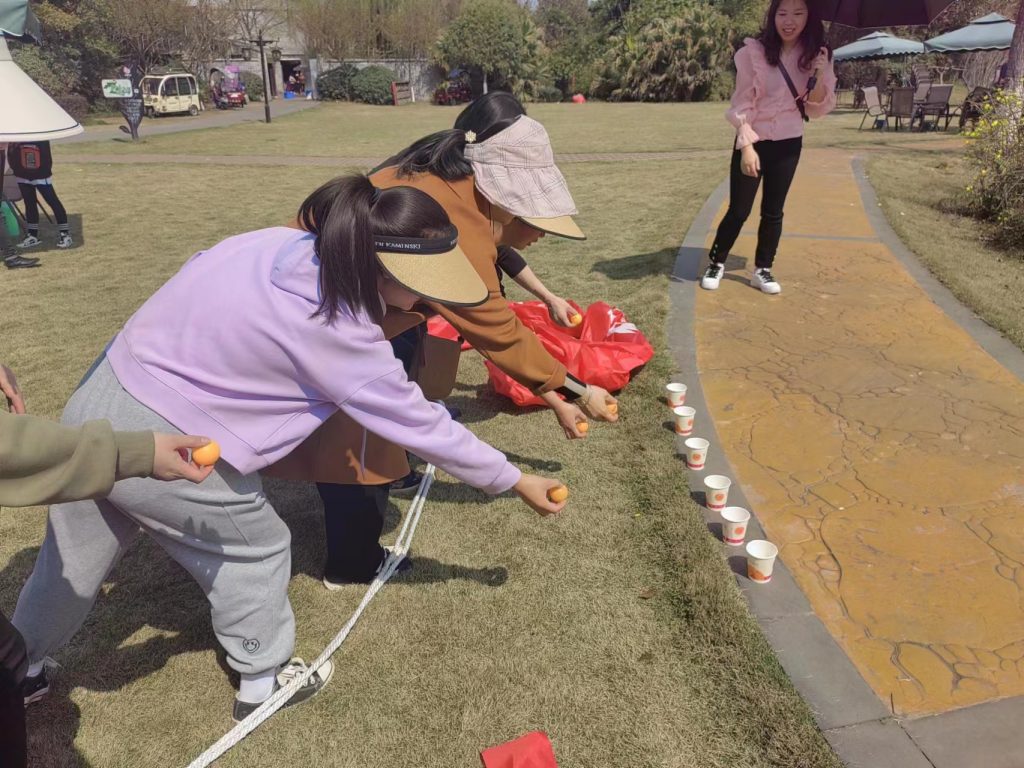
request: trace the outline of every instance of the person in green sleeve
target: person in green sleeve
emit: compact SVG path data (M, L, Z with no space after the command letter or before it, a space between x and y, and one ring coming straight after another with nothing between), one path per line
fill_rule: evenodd
M130 477L152 477L163 480L187 480L200 483L213 471L213 467L198 468L187 460L187 451L208 444L208 438L145 432L114 432L108 421L95 421L76 427L68 427L25 414L25 405L15 377L8 367L0 363L0 389L11 413L0 410L0 506L19 506L85 499L108 495L115 481ZM0 611L0 755L4 766L26 766L27 758L23 696L20 688L28 666L23 638Z

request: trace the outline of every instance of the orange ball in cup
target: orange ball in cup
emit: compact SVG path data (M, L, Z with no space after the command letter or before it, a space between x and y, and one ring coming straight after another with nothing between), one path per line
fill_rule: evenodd
M212 441L205 446L192 450L191 454L193 462L200 466L209 466L214 464L220 459L220 449L218 443Z
M564 501L568 498L569 494L568 487L561 485L547 491L547 495L549 500L554 503L560 503Z

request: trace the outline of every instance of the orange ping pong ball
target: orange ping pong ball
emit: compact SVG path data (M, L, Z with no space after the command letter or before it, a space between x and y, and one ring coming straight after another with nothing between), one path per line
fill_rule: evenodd
M569 319L571 325L575 327L581 323L583 319L582 315L578 313L574 313Z
M215 464L220 457L220 449L218 443L212 441L205 446L192 450L191 454L193 462L200 466L209 466Z
M578 422L576 425L578 431L583 434L587 434L589 430L589 423L584 421L582 422Z
M611 414L616 415L618 412L618 403L612 403L607 406L607 409Z
M568 487L561 485L547 491L547 495L549 500L554 503L560 503L564 501L568 498L569 494Z

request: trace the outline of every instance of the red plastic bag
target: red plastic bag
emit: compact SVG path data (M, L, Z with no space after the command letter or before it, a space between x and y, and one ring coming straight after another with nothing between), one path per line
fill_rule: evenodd
M481 754L484 768L558 768L552 746L548 737L544 732L536 731L527 734L513 741L484 750Z
M628 382L632 372L649 361L653 354L653 348L636 326L628 322L623 312L603 302L596 302L583 311L574 303L570 302L583 316L583 323L573 328L565 328L554 323L542 301L528 302L511 302L510 306L524 324L534 331L550 354L565 365L568 371L583 381L600 386L612 392L622 389ZM496 392L509 398L520 407L543 405L543 401L488 361L489 378Z
M435 315L428 319L427 326L427 334L437 337L454 341L458 340L460 336L459 332L446 320L441 315ZM467 342L463 340L461 349L464 351L470 349L471 345Z

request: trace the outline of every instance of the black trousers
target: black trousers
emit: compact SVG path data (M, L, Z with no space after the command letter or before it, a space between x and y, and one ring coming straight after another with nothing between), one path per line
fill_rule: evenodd
M67 228L68 222L67 214L52 184L42 185L18 184L24 200L26 217L29 228L37 231L40 218L37 196L37 192L52 210L59 226L63 228Z
M28 667L28 661L24 641L17 629L0 612L0 765L21 768L27 764L27 756L25 715L21 685Z
M751 212L758 188L763 179L764 186L755 259L756 268L772 268L781 237L785 202L800 159L802 144L802 137L777 141L762 141L753 145L760 158L761 172L760 177L750 177L743 174L740 166L741 150L734 150L731 163L729 207L719 226L710 254L712 262L724 263Z
M324 507L327 559L324 576L331 581L371 581L384 558L385 552L379 541L383 528L390 492L390 483L379 485L345 485L329 483L316 483ZM419 350L425 326L417 326L390 340L394 351L408 374Z

